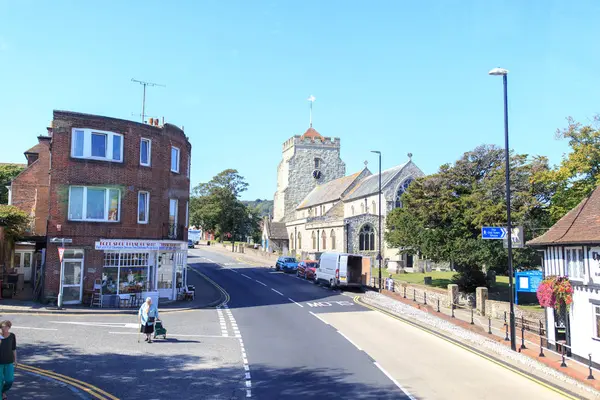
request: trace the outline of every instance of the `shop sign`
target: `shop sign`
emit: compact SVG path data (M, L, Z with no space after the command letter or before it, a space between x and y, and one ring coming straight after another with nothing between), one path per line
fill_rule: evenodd
M102 240L95 242L95 250L123 250L142 251L146 250L165 251L175 251L184 249L184 244L175 242L150 241L146 240Z
M596 284L600 284L600 247L592 247L589 254L590 274L591 280Z

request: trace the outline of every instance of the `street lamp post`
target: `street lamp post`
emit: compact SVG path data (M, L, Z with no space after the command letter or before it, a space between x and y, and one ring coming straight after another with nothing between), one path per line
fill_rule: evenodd
M382 265L381 244L382 220L381 198L382 194L381 189L382 191L381 184L381 151L372 151L370 152L378 154L379 162L379 174L378 179L379 179L378 212L378 226L379 224L378 233L378 253L377 257L378 263L378 270L379 276L378 283L379 291L381 291L382 277L382 273L381 269Z
M509 282L510 316L510 330L511 350L516 351L515 323L514 304L514 300L512 246L511 201L510 176L509 142L508 127L507 79L508 70L500 68L493 68L488 75L503 77L504 99L504 119L505 153L505 169L506 199L507 231L509 236L507 241L508 255Z

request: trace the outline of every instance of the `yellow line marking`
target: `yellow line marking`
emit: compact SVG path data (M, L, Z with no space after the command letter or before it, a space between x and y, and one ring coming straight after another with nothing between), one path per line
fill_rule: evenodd
M580 399L571 395L558 388L545 383L532 376L526 374L508 365L502 363L486 355L476 351L468 347L449 339L443 335L423 327L417 324L403 318L401 318L392 313L378 308L365 303L360 300L360 296L355 296L354 299L355 302L372 310L380 312L397 320L412 326L439 338L445 341L479 356L495 364L513 372L563 396L563 397L574 400Z
M74 378L28 365L22 364L17 364L17 368L25 371L34 373L54 379L78 388L98 399L104 400L108 399L113 400L119 400L118 398L89 383L78 380Z
M214 286L221 291L221 293L225 295L225 300L219 304L214 307L217 307L222 306L230 301L230 296L227 291L214 281L203 273L197 270L192 268L192 272L193 271L201 276Z

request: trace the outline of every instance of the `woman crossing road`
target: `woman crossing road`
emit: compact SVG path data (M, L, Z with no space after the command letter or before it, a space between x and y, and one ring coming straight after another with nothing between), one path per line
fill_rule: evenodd
M14 381L14 372L17 361L16 342L16 338L14 334L9 332L12 325L11 321L5 320L5 321L0 322L1 337L0 335L0 383L2 390L2 400L7 399L7 392L11 387Z
M140 332L146 334L145 342L152 343L152 338L151 336L154 331L154 324L155 320L157 320L159 316L157 307L152 303L152 299L148 296L145 301L140 308L138 314L140 322Z

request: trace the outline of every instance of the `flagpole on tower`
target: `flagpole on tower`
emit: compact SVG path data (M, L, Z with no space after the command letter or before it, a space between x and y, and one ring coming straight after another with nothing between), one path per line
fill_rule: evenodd
M315 97L312 95L307 99L310 103L310 128L312 128L312 120L313 106L314 100L315 102Z

